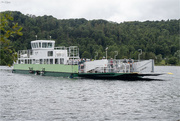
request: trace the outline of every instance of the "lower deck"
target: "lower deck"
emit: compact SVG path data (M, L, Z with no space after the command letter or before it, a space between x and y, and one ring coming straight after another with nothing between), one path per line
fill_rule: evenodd
M14 70L19 70L34 71L41 71L52 72L56 72L71 73L78 73L78 65L71 65L57 64L58 65L54 64L14 64Z

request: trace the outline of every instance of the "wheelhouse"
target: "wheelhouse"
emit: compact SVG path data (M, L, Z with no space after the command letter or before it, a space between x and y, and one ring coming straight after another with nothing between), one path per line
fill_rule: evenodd
M51 40L38 40L34 41L31 41L31 47L33 50L36 49L54 49L55 41Z

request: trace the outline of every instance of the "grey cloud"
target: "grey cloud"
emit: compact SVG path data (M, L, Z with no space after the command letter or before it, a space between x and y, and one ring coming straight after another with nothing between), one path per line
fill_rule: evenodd
M116 22L130 21L134 21L136 20L140 21L151 20L160 20L165 19L163 20L172 19L179 19L180 17L180 5L179 0L32 0L28 1L20 0L9 0L11 4L5 4L1 5L1 7L0 11L10 10L15 11L13 10L19 11L25 14L33 14L37 16L50 15L51 15L59 19L78 18L85 18L90 20L95 19L104 19Z

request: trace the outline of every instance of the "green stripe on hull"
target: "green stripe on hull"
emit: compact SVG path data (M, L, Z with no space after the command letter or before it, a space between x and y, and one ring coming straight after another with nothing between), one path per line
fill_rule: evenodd
M15 73L28 74L32 74L28 72L30 71L28 70L19 70L13 69L12 72Z
M44 67L45 70L43 71L56 72L71 73L78 73L78 65L72 65L56 64L14 64L14 69L17 70L29 70L30 68L35 71L42 71Z
M47 76L61 77L71 77L71 73L67 73L57 72L46 72L42 75Z

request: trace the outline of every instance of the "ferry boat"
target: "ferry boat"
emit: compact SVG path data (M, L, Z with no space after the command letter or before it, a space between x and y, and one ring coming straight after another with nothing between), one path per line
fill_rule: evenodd
M31 50L19 50L18 53L18 60L14 63L13 68L13 73L33 74L37 75L50 76L59 76L73 78L79 78L102 79L106 79L129 80L133 80L140 79L145 76L153 76L162 75L153 73L154 71L154 60L150 59L151 60L137 61L136 61L132 59L106 59L90 61L82 59L80 59L79 54L79 48L76 46L65 47L63 46L59 47L55 47L55 41L53 40L33 40L35 41L31 41Z

